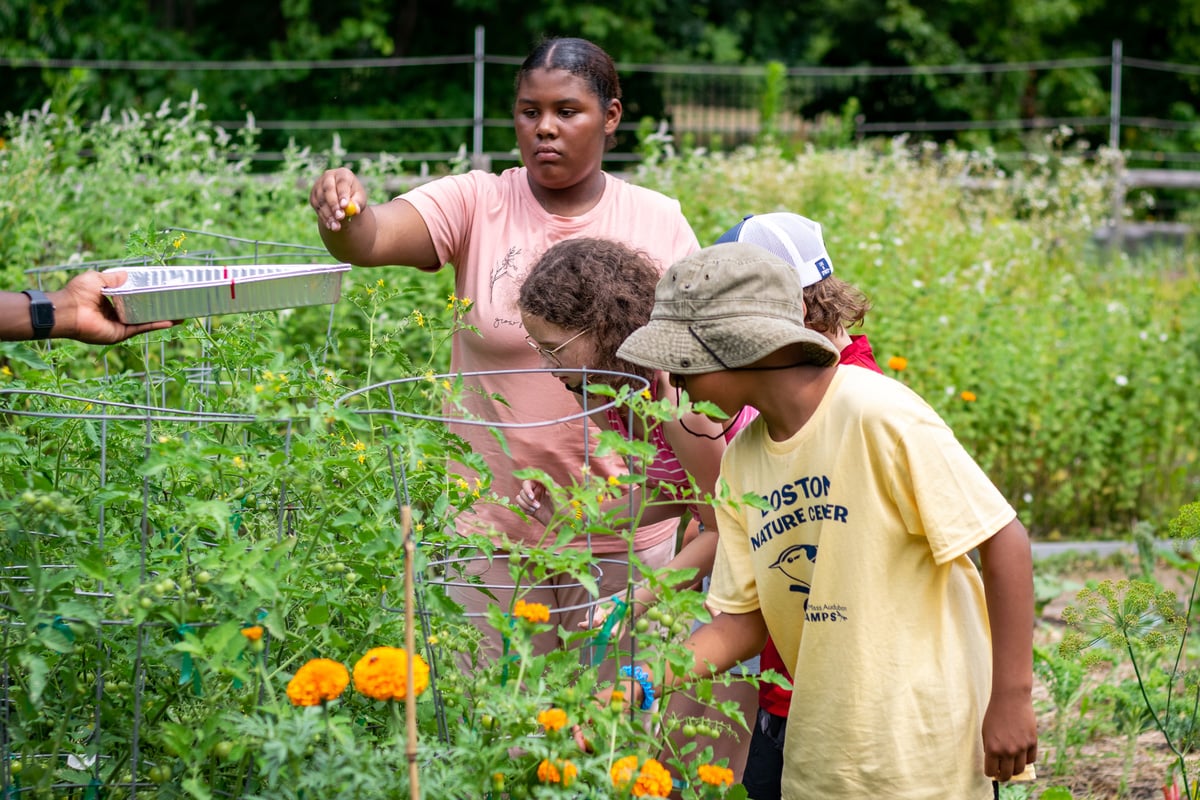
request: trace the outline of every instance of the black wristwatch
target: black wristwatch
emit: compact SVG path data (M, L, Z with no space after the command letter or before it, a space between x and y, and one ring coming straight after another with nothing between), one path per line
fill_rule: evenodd
M35 289L28 289L23 291L30 299L30 316L34 339L48 339L55 324L55 309L53 304L43 291Z

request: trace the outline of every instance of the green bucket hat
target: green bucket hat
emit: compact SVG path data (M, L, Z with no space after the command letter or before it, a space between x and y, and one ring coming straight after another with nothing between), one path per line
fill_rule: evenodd
M828 366L838 363L839 351L825 336L804 326L803 287L794 267L760 246L744 243L721 243L701 250L674 263L657 283L654 307L648 324L631 333L618 350L618 357L638 365L682 375L694 375L747 366L787 345L800 345L801 364Z

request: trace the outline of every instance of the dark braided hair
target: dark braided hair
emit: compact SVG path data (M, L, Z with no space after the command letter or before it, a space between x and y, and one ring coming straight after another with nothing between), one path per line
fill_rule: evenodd
M615 64L607 52L595 44L583 38L554 37L543 39L525 59L516 75L514 92L519 95L521 82L530 71L537 69L561 69L585 81L598 99L602 110L607 110L614 100L621 100L622 92ZM605 148L610 149L616 145L615 135L609 135Z

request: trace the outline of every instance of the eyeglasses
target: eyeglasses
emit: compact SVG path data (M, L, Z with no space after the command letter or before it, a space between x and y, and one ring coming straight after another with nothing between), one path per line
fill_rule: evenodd
M563 366L557 355L557 353L580 337L589 332L588 329L584 329L564 342L553 348L548 350L542 347L537 341L527 334L525 338L527 345L537 352L541 356L551 363L556 366Z

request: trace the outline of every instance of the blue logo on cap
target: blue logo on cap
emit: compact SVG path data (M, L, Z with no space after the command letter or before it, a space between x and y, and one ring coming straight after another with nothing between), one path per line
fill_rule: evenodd
M833 271L828 259L824 258L819 258L814 263L822 280L830 276Z

